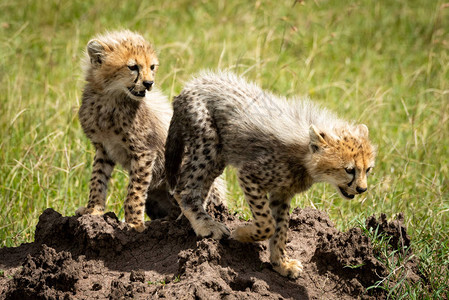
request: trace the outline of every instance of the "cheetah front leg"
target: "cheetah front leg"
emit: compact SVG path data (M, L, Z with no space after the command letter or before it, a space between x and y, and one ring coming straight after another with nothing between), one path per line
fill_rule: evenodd
M154 164L154 153L140 153L135 155L131 162L131 168L129 174L130 180L124 206L125 210L125 222L136 230L136 231L141 232L145 230L144 215L144 211L145 201L152 178L152 172Z
M93 215L101 215L104 213L108 183L112 172L114 168L115 164L109 157L101 144L94 144L96 149L96 153L94 158L92 176L91 175L90 186L89 199L87 207L81 207L76 210L76 215L92 214Z
M290 196L279 193L270 193L270 206L276 222L276 229L274 234L270 240L270 260L274 270L283 275L294 279L299 276L303 269L301 262L297 260L289 258L286 253L286 244L287 240L289 216L290 200Z
M273 219L266 194L266 192L262 191L258 184L253 182L250 177L251 175L246 176L239 172L239 183L243 190L247 201L250 207L253 217L253 221L249 224L239 227L233 232L232 237L237 240L243 242L250 242L266 240L271 237L274 233L275 228Z

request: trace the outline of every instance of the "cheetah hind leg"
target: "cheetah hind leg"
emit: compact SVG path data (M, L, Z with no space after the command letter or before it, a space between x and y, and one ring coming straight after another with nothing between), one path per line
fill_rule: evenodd
M230 236L230 230L223 224L214 220L208 216L204 216L204 218L197 222L191 222L193 228L197 236L206 238L210 238L220 240L218 239L226 238Z
M211 187L202 206L203 206L204 210L207 210L207 208L211 203L213 206L217 206L222 205L227 208L226 193L226 188L224 180L221 176L216 178ZM176 220L180 220L184 215L182 211L179 215Z
M205 188L203 189L201 198L205 199L202 204L196 217L199 222L195 224L192 223L195 233L199 236L208 237L215 239L227 238L232 234L226 225L211 218L209 214L206 211L208 205L211 204L215 206L222 204L226 204L225 196L226 192L226 188L223 179L219 176L224 168L224 166L216 163L216 168L210 171L210 175L205 179L204 184Z
M216 178L212 185L202 206L206 211L209 204L212 203L213 206L217 206L222 205L226 207L227 207L226 194L226 189L224 180L221 176ZM177 221L181 219L184 215L182 211L181 211L176 219Z
M230 236L230 230L223 224L212 219L206 212L202 205L196 205L196 207L191 208L187 209L183 209L182 213L180 216L184 215L189 221L196 235L200 237L219 239L226 238ZM179 201L181 208L183 201L182 196L178 194L175 194L175 199ZM182 195L185 197L187 195Z

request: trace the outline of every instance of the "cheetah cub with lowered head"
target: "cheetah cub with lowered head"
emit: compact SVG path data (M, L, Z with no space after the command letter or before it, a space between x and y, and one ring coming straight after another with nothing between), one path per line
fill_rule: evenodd
M166 216L179 209L168 192L164 168L164 146L172 113L171 105L166 97L154 87L155 76L159 65L158 59L152 46L139 34L124 30L96 37L87 43L87 55L84 64L86 83L82 97L82 104L79 111L79 119L85 133L94 145L96 150L93 167L88 205L77 210L77 214L104 214L108 182L115 165L119 162L129 173L129 182L127 195L124 206L126 222L140 232L144 230L144 207L146 202L146 212L152 219ZM219 181L214 187L211 197L216 203L225 198Z
M181 94L174 99L174 114L170 125L166 148L166 172L169 184L184 214L189 220L197 235L219 239L229 234L229 230L222 224L212 220L202 207L202 201L215 177L221 174L226 165L232 165L237 169L239 182L253 215L253 223L237 228L231 237L243 242L261 241L270 238L270 260L275 270L282 275L297 278L302 270L300 261L287 257L286 248L290 202L293 195L305 191L318 181L333 184L344 199L351 199L367 190L367 175L374 166L375 150L368 137L368 128L364 125L356 125L344 121L306 99L286 99L277 97L230 73L205 73L187 83Z

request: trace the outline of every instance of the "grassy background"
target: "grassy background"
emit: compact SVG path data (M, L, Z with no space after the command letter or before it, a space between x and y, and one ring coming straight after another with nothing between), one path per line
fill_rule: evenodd
M183 82L202 68L228 68L255 81L265 88L286 96L307 95L345 118L368 124L373 141L380 146L375 173L370 179L370 192L352 201L340 200L332 187L322 184L316 185L308 192L294 199L294 206L312 206L327 212L340 229L344 229L364 221L368 216L382 212L393 218L398 212L404 212L407 226L413 240L414 253L422 260L420 267L429 278L427 282L404 288L398 293L410 297L448 297L449 229L449 4L439 0L379 1L306 1L302 3L290 1L153 1L149 2L117 1L0 0L0 33L0 247L13 246L32 241L37 218L45 208L52 207L65 215L73 215L76 208L87 203L93 148L81 131L77 116L83 82L79 63L86 43L93 35L109 30L127 28L140 32L157 46L161 63L157 82L170 97L180 92ZM126 174L119 169L114 174L108 196L108 209L123 217L122 206L127 184ZM229 204L232 210L248 218L248 211L231 169L226 174L230 191Z

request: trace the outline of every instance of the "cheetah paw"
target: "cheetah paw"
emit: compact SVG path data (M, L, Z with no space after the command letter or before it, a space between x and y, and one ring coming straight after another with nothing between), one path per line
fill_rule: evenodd
M78 216L80 216L88 214L93 215L103 215L104 212L96 209L94 208L81 207L77 209L75 213Z
M128 223L129 226L138 232L143 232L146 228L145 224L144 223L134 224Z
M223 224L219 222L217 222L211 219L206 219L208 220L204 220L194 227L194 230L197 236L202 237L215 239L220 240L218 239L226 238L230 236L230 230Z
M278 266L273 266L274 270L283 276L295 279L299 277L303 270L303 267L300 261L293 259L286 259L285 261L280 263Z

